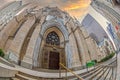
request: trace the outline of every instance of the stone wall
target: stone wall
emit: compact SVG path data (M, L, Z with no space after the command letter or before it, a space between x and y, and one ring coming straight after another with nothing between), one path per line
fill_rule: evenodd
M71 17L66 13L60 10L59 8L55 7L46 7L42 9L38 9L38 7L32 7L28 9L30 10L24 10L17 14L16 17L9 22L7 26L2 32L2 34L0 34L0 40L1 42L0 47L6 50L6 51L9 55L9 59L15 62L16 63L21 62L20 66L26 67L31 69L34 67L44 68L42 62L44 58L43 59L44 50L43 52L44 47L46 47L45 43L46 44L45 40L47 35L50 31L55 31L58 35L60 39L60 43L59 47L62 51L60 53L64 54L59 56L64 56L61 58L63 63L69 68L73 68L78 67L85 65L87 61L89 61L93 59L97 59L97 46L95 46L96 44L90 37L89 39L89 35L81 29L81 26L79 22ZM50 50L54 50L58 47L51 45L52 46ZM36 5L32 5L30 6L34 6Z

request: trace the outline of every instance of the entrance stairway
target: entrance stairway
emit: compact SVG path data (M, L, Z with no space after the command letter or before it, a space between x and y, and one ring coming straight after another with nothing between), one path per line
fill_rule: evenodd
M106 65L101 65L97 66L93 69L92 70L88 70L88 71L81 74L77 74L85 80L116 80L116 75L117 69L116 64L116 60L114 60L114 61ZM68 78L70 80L80 80L74 77L73 79L73 76Z
M13 80L66 80L63 78L43 78L34 76L20 72L17 72L19 73L14 76L16 77L11 79ZM47 76L47 75L46 74L46 76Z
M87 70L83 70L85 71L81 73L76 73L76 71L74 71L74 72L70 70L66 67L61 64L61 68L62 66L65 70L66 71L61 71L61 75L60 77L59 75L60 73L56 72L58 73L51 73L51 76L53 76L57 75L57 77L51 77L51 79L49 73L51 72L47 73L43 72L45 75L46 76L42 77L42 72L35 71L32 74L31 71L33 70L25 69L21 68L23 67L17 68L18 67L14 68L18 71L15 75L15 77L10 78L12 79L6 79L9 80L117 80L116 77L117 73L116 73L117 71L116 58L112 58L114 59L111 59L105 62L98 65L93 68L90 69L89 67L87 72ZM77 72L81 72L80 70ZM37 73L36 75L34 74L35 73ZM29 73L27 72L30 71ZM4 80L6 80L5 78ZM40 75L37 75L38 74ZM71 74L73 75L70 75Z

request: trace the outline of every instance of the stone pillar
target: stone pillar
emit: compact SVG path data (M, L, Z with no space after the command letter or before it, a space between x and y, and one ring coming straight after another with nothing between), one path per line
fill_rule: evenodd
M30 29L34 23L35 22L35 18L31 17L29 18L27 18L29 19L25 22L17 33L14 39L13 40L11 45L9 49L11 51L16 55L18 55L18 59L20 56L20 51L23 44L21 44L25 41L24 40L26 37ZM25 26L30 26L28 27Z
M85 60L86 62L85 57L85 50L87 50L87 47L84 47L85 43L86 42L82 43L84 40L82 37L84 35L81 36L80 32L79 34L79 27L78 27L75 32L75 35L78 47L79 54L80 62L81 60L81 65L85 65Z
M117 55L117 66L116 64L117 68L117 75L116 80L120 80L120 51Z
M72 64L71 66L72 62L72 52L70 47L69 42L67 42L65 47L66 59L66 65L68 68L72 68Z
M5 26L4 27L0 32L0 48L4 49L6 44L9 37L10 35L11 37L10 33L11 34L13 30L14 29L17 27L18 23L15 18Z
M33 65L33 59L36 59L37 57L33 56L34 50L35 47L37 46L38 47L40 46L39 44L40 44L39 38L41 37L39 36L40 28L41 28L41 23L36 23L37 25L30 39L29 43L27 48L26 53L22 61L22 64L21 65L28 68L32 68L32 65ZM38 38L38 39L37 39ZM38 40L38 41L37 40ZM34 58L35 57L35 58Z
M85 65L87 61L91 60L90 59L90 56L88 52L88 45L86 43L85 39L85 35L83 34L81 29L79 27L77 30L79 34L78 37L80 38L79 43L82 49L81 50L81 54L82 58L81 56L82 60L82 65Z
M71 59L72 63L71 64L72 67L77 67L81 65L80 58L79 60L79 55L77 45L73 32L72 32L69 37L69 41L71 50L71 57L72 55Z
M94 56L94 50L93 52L94 47L92 46L95 44L91 43L90 37L88 36L85 40L87 44L88 48L88 53L90 57L90 60L94 58L95 54Z
M37 23L38 24L35 29L33 33L29 43L29 41L28 48L27 47L26 53L23 59L23 62L28 63L28 65L25 65L26 67L28 67L28 68L32 68L32 67L38 67L38 55L39 55L40 42L41 43L42 38L40 34L40 30L41 30L42 23L43 23L45 18L44 16L43 17L41 17L41 20L40 23ZM40 62L39 62L40 63ZM24 64L23 65L24 65Z

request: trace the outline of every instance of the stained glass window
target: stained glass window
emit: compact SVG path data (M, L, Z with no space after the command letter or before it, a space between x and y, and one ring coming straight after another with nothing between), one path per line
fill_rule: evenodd
M46 42L47 44L56 45L60 45L60 42L59 37L56 32L53 31L49 33L46 38Z

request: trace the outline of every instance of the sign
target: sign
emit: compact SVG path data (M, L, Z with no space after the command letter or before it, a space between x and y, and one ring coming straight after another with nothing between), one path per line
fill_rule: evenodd
M95 62L93 61L88 62L86 63L86 67L91 67L95 65Z
M120 22L118 22L118 23L115 27L116 31L119 31L120 27Z

